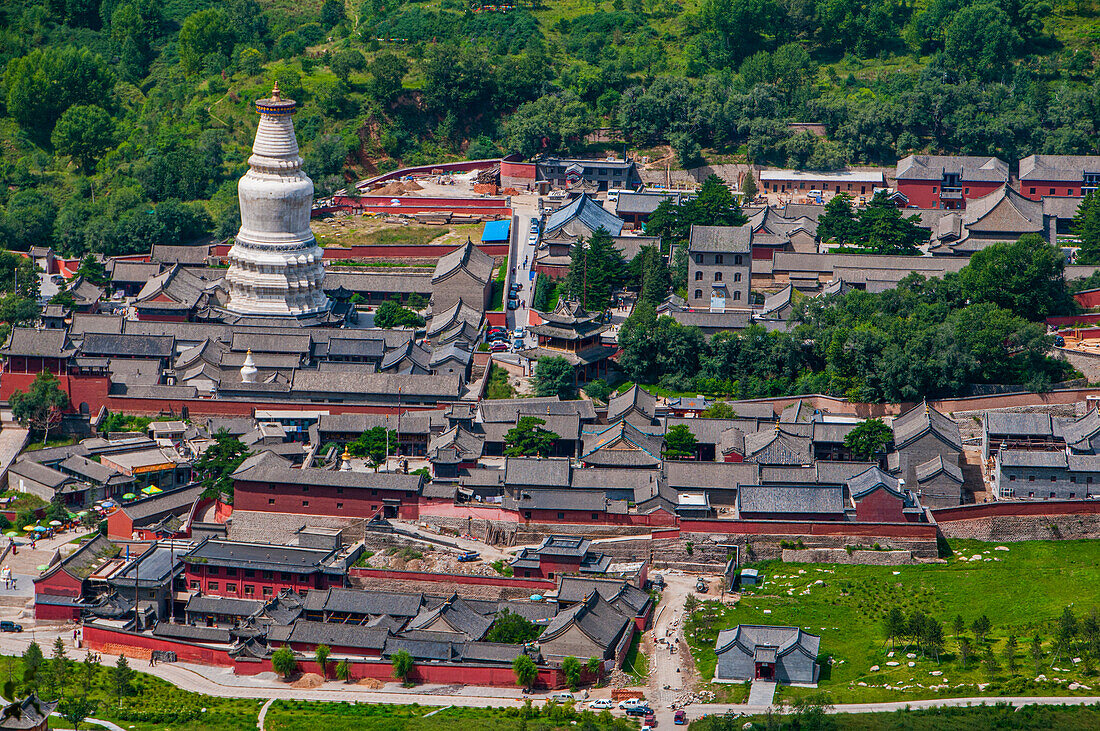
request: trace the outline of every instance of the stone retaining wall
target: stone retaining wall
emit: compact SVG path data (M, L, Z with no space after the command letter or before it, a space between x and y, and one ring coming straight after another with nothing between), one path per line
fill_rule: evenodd
M819 549L782 549L782 560L786 563L833 563L837 564L890 566L910 564L916 563L910 550L887 551L855 550L850 552L845 549L817 548Z
M971 539L992 542L1010 542L1030 540L1070 539L1100 539L1100 514L1072 514L1066 515L1010 516L994 516L938 523L944 538Z

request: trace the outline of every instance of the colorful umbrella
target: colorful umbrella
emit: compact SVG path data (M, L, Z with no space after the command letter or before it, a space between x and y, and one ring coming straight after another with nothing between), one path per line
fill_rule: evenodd
M133 493L126 493L121 497L125 500L131 500L136 499L136 495Z
M49 524L50 525L56 527L62 526L64 524L60 521L56 520L51 520Z
M116 507L117 505L118 504L113 501L109 500L102 502L102 507L105 508Z
M50 567L46 564L41 564L36 567L36 570L43 571Z
M160 488L153 486L149 486L141 490L142 493L148 495L156 494L162 492Z
M37 532L46 532L47 528L43 526L35 526L33 530Z
M21 535L16 531L9 531L4 534L4 535L8 537L15 537Z
M90 511L86 510L82 510L77 513L78 518L79 517L83 517L88 515Z
M30 525L26 525L28 526L24 526L23 530L26 531L34 531L37 527L38 526Z

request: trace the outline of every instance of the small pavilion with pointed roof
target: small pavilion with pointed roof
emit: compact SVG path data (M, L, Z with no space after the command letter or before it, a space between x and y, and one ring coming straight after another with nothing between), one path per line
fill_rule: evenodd
M600 314L587 312L577 301L561 300L552 312L533 311L542 321L538 324L529 326L528 330L537 337L538 346L521 351L523 356L535 360L544 357L564 357L574 368L576 383L583 383L607 375L609 359L616 349L602 343L602 335L609 327Z

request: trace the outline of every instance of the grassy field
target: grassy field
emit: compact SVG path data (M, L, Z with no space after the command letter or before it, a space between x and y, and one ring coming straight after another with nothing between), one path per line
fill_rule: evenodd
M489 309L491 311L503 311L505 285L509 264L508 258L505 258L502 264L498 266L495 276L492 282L492 291Z
M640 651L640 645L642 637L642 633L635 633L623 665L623 670L634 678L636 684L644 684L648 678L649 672L649 668L648 657Z
M1003 705L996 706L902 711L888 713L835 715L822 719L791 717L780 719L761 716L735 719L711 718L697 721L691 724L690 731L740 731L747 721L757 724L755 728L766 728L781 731L789 729L834 729L838 731L889 731L893 730L918 731L981 731L991 729L1083 731L1100 727L1100 708L1093 706L1031 706L1018 709Z
M946 563L893 567L766 563L758 564L766 583L746 592L736 607L706 601L685 628L701 677L713 678L715 660L713 649L718 632L741 623L798 626L822 637L821 654L834 662L823 664L820 687L835 703L979 695L1084 695L1096 693L1100 680L1086 655L1084 637L1070 656L1055 657L1053 637L1058 619L1066 606L1071 606L1081 627L1083 618L1100 603L1100 584L1096 567L1100 561L1100 541L1031 542L1007 544L1008 551L998 551L995 544L961 541L950 544L955 553ZM896 606L908 616L917 609L942 623L946 642L938 662L930 657L906 657L917 651L900 641L892 658L883 627L884 614ZM973 647L973 657L964 669L952 624L959 615L967 628L962 635ZM984 614L993 626L984 642L979 642L970 629L973 621ZM1009 672L1004 648L1009 635L1017 636L1016 670ZM1039 636L1042 656L1037 664L1030 655L1030 643L1033 636ZM980 659L988 647L998 664L992 675ZM807 695L809 690L783 688L780 695L791 698ZM1090 688L1068 689L1072 680ZM1048 680L1034 681L1041 672ZM1075 665L1070 657L1083 658Z
M449 729L477 727L478 731L519 731L523 729L541 729L548 731L582 728L592 731L626 731L636 729L637 723L614 718L606 711L597 714L590 711L576 712L570 707L560 706L498 709L448 708L440 709L415 705L407 706L387 706L371 704L325 703L280 700L273 704L265 717L265 728L271 731L359 731L364 728L373 731L442 731Z
M359 245L416 246L431 244L435 246L452 245L457 248L468 238L479 240L483 224L459 224L436 226L414 224L400 225L386 222L382 216L353 216L313 220L310 225L320 246L347 247Z

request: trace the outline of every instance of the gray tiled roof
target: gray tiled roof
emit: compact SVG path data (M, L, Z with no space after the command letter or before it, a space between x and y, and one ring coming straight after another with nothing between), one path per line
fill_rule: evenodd
M169 359L175 355L175 339L170 335L153 335L137 336L101 333L86 333L81 348L81 353L89 355L122 356Z
M484 283L488 282L491 276L494 264L493 258L484 253L468 238L466 243L452 251L439 258L431 280L433 284L449 276L459 269L465 270L475 279Z
M413 630L420 629L431 625L440 619L454 630L462 634L469 640L480 640L488 631L494 621L493 617L484 616L478 613L460 597L454 596L433 609L423 611L416 617L409 621L408 629Z
M1050 414L1006 412L985 412L983 424L985 431L992 435L1003 435L1025 437L1039 437L1050 438L1054 433L1052 420Z
M663 467L669 486L675 489L697 489L701 488L714 489L734 489L739 485L758 484L760 466L754 463L699 462L683 461L667 461Z
M503 399L483 400L477 405L482 422L515 422L518 415L531 415L536 416L570 414L577 414L581 420L590 421L595 420L595 411L592 402L588 400L563 401L556 397L540 397L516 399Z
M1067 457L1065 451L1036 451L1005 449L998 453L1000 466L1004 468L1023 467L1023 468L1032 467L1061 469L1067 469Z
M750 222L740 226L711 226L691 225L688 251L693 252L733 253L750 254L753 240L753 231Z
M410 618L418 614L423 603L423 596L418 593L410 593L334 588L324 590L312 590L307 594L304 607L309 611L320 611L374 616L383 615Z
M738 508L741 513L801 513L842 514L844 510L844 488L831 486L767 486L745 485L740 488L737 495Z
M197 626L184 624L172 624L161 621L157 623L152 635L159 637L195 642L207 643L228 644L233 641L230 630L216 627Z
M625 391L610 398L608 405L608 413L607 418L609 423L625 417L631 410L635 410L645 418L652 420L656 414L656 398L647 391L635 384Z
M961 182L1007 182L1009 178L1008 163L993 157L950 155L911 155L897 162L895 178L899 180L941 180L945 172L960 174Z
M961 484L964 480L962 472L958 464L951 461L944 460L939 454L936 457L915 467L915 474L918 484L932 478L941 473L945 474L955 481Z
M899 497L903 497L898 479L884 472L877 467L872 467L849 479L847 483L850 495L855 501L881 486Z
M1052 181L1076 183L1081 183L1085 173L1100 173L1100 156L1066 155L1033 155L1022 158L1019 162L1019 178L1021 182L1030 181Z
M41 329L17 327L12 329L11 334L5 347L0 350L0 354L9 355L60 358L65 358L75 353L76 349L69 343L66 331L59 329Z
M1092 439L1100 430L1100 411L1091 408L1087 413L1077 420L1070 422L1061 422L1061 431L1066 443L1072 447L1084 450L1088 445L1088 440Z
M188 613L217 614L231 616L248 617L256 614L263 610L265 604L261 601L235 598L200 595L193 595L188 599L185 609Z
M602 226L611 236L619 236L625 223L585 193L580 196L565 206L553 212L547 217L543 230L543 235L548 236L564 226L576 217L589 230L594 232Z
M299 620L290 626L284 642L289 643L302 643L310 645L326 644L330 647L348 647L360 649L382 650L385 646L390 634L387 629L371 628L349 623L329 623L304 620ZM273 628L269 634L269 641L272 637L278 628Z
M396 473L368 472L311 468L297 468L270 452L265 451L248 458L233 474L234 479L267 483L401 491L414 493L418 492L422 481L422 476Z
M895 447L900 450L926 433L932 432L949 445L961 451L962 441L958 425L951 419L930 406L926 402L922 402L903 414L895 417L891 425L893 431Z
M315 571L320 570L335 552L329 550L262 543L253 543L212 538L205 541L183 557L185 561L218 565L225 565L272 570L290 571L294 570Z
M715 650L716 654L724 654L736 644L753 654L758 647L774 648L776 656L783 656L798 648L808 656L817 659L820 645L820 637L806 632L797 627L746 625L739 625L734 628L720 632L716 641Z
M56 490L68 483L77 481L73 477L39 463L26 456L17 461L9 467L9 472L13 474L39 483Z
M605 649L614 645L632 619L623 615L602 598L599 593L594 591L587 599L557 614L551 621L540 637L540 643L545 644L563 633L572 626L576 627L597 645Z
M570 477L571 467L569 458L547 458L543 459L528 457L517 458L509 457L505 461L504 482L510 486L533 486L566 487L570 484Z
M155 521L169 513L180 515L187 513L200 497L204 489L200 484L179 489L162 492L124 505L121 509L137 525L145 525L147 521Z

